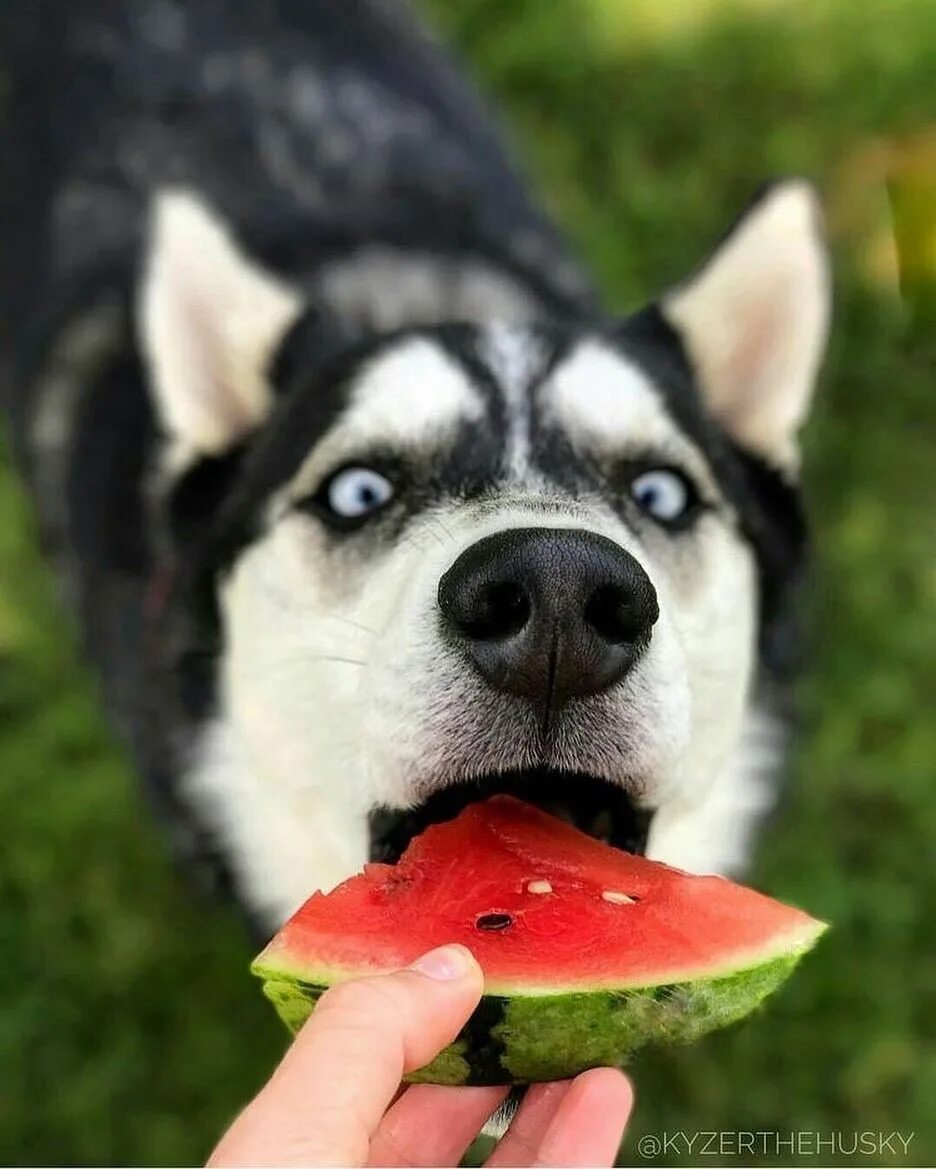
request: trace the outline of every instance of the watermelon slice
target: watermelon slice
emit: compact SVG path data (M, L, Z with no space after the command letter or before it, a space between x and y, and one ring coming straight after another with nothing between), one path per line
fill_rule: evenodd
M326 987L349 977L400 968L434 946L455 941L469 946L485 971L485 994L475 1014L453 1044L411 1079L433 1083L482 1084L522 1083L568 1077L592 1066L623 1064L635 1049L650 1041L685 1042L744 1017L783 982L826 927L809 915L719 877L694 875L611 848L534 807L505 795L469 806L452 821L431 826L411 843L397 865L372 864L327 895L314 894L258 956L252 968L285 1023L297 1031Z

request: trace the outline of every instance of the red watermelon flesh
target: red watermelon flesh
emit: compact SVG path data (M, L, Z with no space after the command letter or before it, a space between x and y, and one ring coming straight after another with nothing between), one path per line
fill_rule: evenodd
M414 840L396 865L372 864L327 895L313 894L253 964L286 1021L295 1026L308 1014L318 993L332 983L358 974L399 968L434 946L458 941L471 948L486 974L486 997L503 1001L498 1067L479 1069L471 1059L471 1042L491 1050L490 1036L463 1035L457 1076L442 1068L442 1082L502 1082L553 1077L556 1067L543 1026L564 1051L563 1075L577 1062L608 1062L608 1044L591 1034L597 1026L619 1040L612 1057L654 1038L689 1038L745 1014L782 981L825 927L809 915L720 877L694 875L609 847L532 806L504 795L468 807L454 820L432 826ZM539 1041L524 1043L517 1027L539 1029Z

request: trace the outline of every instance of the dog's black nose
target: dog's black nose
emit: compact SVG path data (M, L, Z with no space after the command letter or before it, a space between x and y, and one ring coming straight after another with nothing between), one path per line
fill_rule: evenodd
M659 613L655 589L643 568L629 553L609 539L591 532L566 529L509 529L476 542L461 555L441 579L437 598L448 627L468 652L481 674L499 690L531 699L549 711L569 698L602 692L624 676L646 646Z

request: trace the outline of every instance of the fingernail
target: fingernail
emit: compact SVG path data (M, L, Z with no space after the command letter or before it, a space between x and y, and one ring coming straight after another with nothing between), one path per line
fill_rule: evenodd
M410 969L437 981L452 981L465 977L476 964L471 952L464 946L457 944L451 944L434 949L423 955L411 964Z

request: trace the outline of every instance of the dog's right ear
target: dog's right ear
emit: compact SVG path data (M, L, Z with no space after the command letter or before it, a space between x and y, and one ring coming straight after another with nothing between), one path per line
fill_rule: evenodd
M273 402L266 370L278 343L303 309L299 294L264 269L241 249L226 228L194 195L177 189L160 193L153 207L148 255L138 303L138 325L159 420L170 442L170 459L177 468L204 456L215 456L231 448L264 420Z

